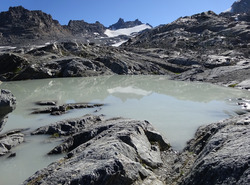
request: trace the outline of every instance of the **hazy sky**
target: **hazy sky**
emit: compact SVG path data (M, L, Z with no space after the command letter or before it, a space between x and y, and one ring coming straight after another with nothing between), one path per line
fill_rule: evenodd
M120 17L125 19L125 21L138 19L145 23L149 23L153 26L157 26L160 24L165 24L173 21L182 16L191 15L205 11L211 10L217 13L227 10L232 5L235 0L119 0L121 1L115 0L0 0L0 11L7 11L10 6L16 6L21 5L25 8L31 10L41 10L46 13L51 14L53 18L57 20L63 25L68 24L69 20L85 20L86 22L93 23L97 20L106 26L108 26L116 22Z

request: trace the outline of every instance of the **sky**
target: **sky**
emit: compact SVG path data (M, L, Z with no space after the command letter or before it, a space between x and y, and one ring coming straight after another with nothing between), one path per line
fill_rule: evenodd
M230 8L235 0L119 0L121 1L115 0L0 0L0 11L7 11L10 6L18 6L20 5L29 10L40 10L51 15L63 25L68 24L69 20L83 20L89 23L93 23L98 21L106 26L109 26L117 22L119 18L123 18L126 21L130 21L138 19L144 23L148 23L155 27L161 24L166 24L172 22L180 17L187 16L206 11L211 10L218 14Z

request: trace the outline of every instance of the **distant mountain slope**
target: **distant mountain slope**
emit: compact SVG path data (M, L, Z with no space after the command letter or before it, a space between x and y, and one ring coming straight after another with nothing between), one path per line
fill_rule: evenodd
M228 50L231 46L236 47L249 44L250 38L250 33L249 22L243 21L237 21L234 17L227 14L223 15L218 15L211 11L198 14L192 16L182 17L173 22L169 24L160 26L148 31L141 34L125 43L124 45L129 46L133 46L147 48L168 48L172 50L190 50L204 52L204 49L214 48L212 51L216 51L215 48L222 50Z
M104 36L104 32L106 29L106 27L104 25L97 21L96 23L91 24L86 22L82 20L70 20L67 26L65 27L68 28L72 33L72 34L76 35L81 34L82 36L90 34L96 35L100 35Z
M46 38L51 39L55 39L66 36L70 36L70 33L60 25L58 21L52 19L51 15L46 14L41 11L30 11L20 6L18 7L10 7L8 12L0 12L0 34L1 42L8 43L17 42L23 42L23 40L29 40L44 39Z
M121 18L117 23L110 26L111 30L107 28L102 24L98 21L92 24L86 22L82 20L73 20L69 21L68 25L63 26L59 24L59 21L55 20L49 15L40 11L31 11L24 8L20 6L16 7L10 7L8 11L0 13L0 45L25 45L30 44L37 45L44 44L48 42L65 41L75 40L76 41L86 43L94 43L102 45L116 45L127 40L132 36L145 29L152 28L148 25L144 24L137 19L134 21L129 21L125 22Z
M232 13L249 13L250 11L250 1L248 0L239 0L235 2L234 2L230 10Z

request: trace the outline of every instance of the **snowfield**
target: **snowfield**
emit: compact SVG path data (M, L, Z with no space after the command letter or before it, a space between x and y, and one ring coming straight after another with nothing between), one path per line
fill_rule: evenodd
M143 24L141 25L140 25L130 28L126 28L122 29L114 30L107 29L104 33L105 34L109 37L116 37L122 35L131 36L134 34L132 33L137 33L146 29L151 29L151 27L149 25Z

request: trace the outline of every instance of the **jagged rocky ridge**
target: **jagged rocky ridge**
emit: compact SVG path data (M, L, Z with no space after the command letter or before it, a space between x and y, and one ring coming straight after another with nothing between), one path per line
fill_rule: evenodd
M125 28L129 28L137 26L143 24L142 22L137 19L134 21L129 21L125 22L124 19L120 18L117 23L114 24L108 27L108 28L112 30L116 30Z
M58 21L53 20L51 16L41 11L30 11L20 6L18 7L10 7L8 12L0 12L0 34L1 44L9 44L7 45L16 44L23 44L31 42L39 42L39 40L56 40L60 38L70 36L70 33L60 25Z
M228 84L228 85L237 84L245 80L249 79L250 70L249 67L249 49L250 31L248 14L235 15L230 13L225 13L218 15L211 11L191 16L179 18L179 19L169 24L158 27L141 34L125 43L123 47L142 48L159 48L161 52L159 52L166 62L172 63L178 66L185 66L189 68L179 75L173 76L173 79L206 81L215 83Z
M136 37L131 39L121 47L117 48L85 44L78 42L67 41L41 46L16 47L16 49L2 50L0 57L1 66L7 66L0 70L0 80L16 80L40 78L83 76L88 76L112 74L157 74L170 75L172 79L205 81L230 86L249 89L249 67L250 63L249 58L249 42L250 34L248 13L236 14L228 12L218 15L210 11L191 16L183 17L169 24L160 26L142 33ZM71 21L69 24L71 31L77 34L84 34L82 30L100 30L94 32L100 35L104 27L98 22L92 25L88 24L83 21Z
M63 26L56 20L55 20L49 15L41 11L30 11L20 6L16 7L10 7L8 11L0 13L0 45L26 45L30 44L39 45L44 44L47 42L59 42L64 41L77 40L82 43L95 43L105 45L109 45L118 42L122 39L124 39L122 35L115 38L109 39L105 33L106 27L97 21L96 23L90 24L82 20L70 20L68 25ZM120 20L115 25L120 25L120 27L125 28L129 28L134 25L138 25L142 24L139 20L123 22L121 26L120 24ZM127 35L126 39L130 38Z

